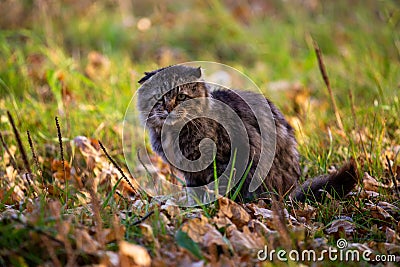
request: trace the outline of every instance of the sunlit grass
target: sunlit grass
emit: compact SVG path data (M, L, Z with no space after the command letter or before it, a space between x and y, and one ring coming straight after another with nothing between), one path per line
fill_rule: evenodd
M385 155L389 155L393 169L400 166L400 157L394 148L400 144L400 63L400 11L397 3L389 1L319 2L314 9L296 3L273 1L261 13L248 17L245 12L237 14L218 1L157 2L139 3L124 8L125 1L84 1L84 8L75 3L58 3L34 6L23 0L23 10L30 19L22 19L14 26L0 31L0 130L9 146L16 146L6 115L7 110L12 113L20 130L25 147L29 147L25 133L29 129L49 183L55 185L50 168L50 159L59 159L58 143L54 117L59 117L66 150L65 155L67 161L72 160L71 140L80 135L100 140L121 165L125 165L122 150L122 125L127 106L139 86L137 82L143 73L160 67L185 61L209 60L231 65L251 77L267 97L271 98L296 127L304 179L329 171L332 166L339 167L351 157L357 160L360 174L367 172L382 182L390 178ZM129 241L142 240L144 230L132 223L153 209L155 213L148 219L155 239L165 243L171 242L165 216L149 198L143 199L143 207L124 198L114 199L103 187L98 191L104 228L113 227L113 214L124 214L121 224L125 227L124 239ZM0 247L15 247L26 261L33 264L41 264L40 252L33 250L42 239L34 239L26 251L23 244L29 239L32 226L15 228L11 223L0 221ZM318 68L312 41L316 41L321 48L333 90L344 125L344 132L338 131L330 99ZM43 231L56 234L57 223L48 211L48 206L43 195L38 204L42 209L34 232ZM326 225L336 217L348 214L340 208L325 203L319 207L315 220ZM354 223L366 231L380 222L362 211L353 215ZM90 209L86 206L72 224L86 223ZM0 202L0 212L5 211L12 201L9 190ZM151 26L143 31L138 29L137 22L142 17L150 18ZM79 190L72 188L74 206L62 211L63 217L79 206L79 198L73 195ZM383 192L379 199L398 205L398 200L388 192ZM359 239L384 239L380 230L364 236ZM150 244L144 244L155 256L160 245L158 241ZM209 218L215 212L215 205L201 207ZM91 56L95 51L101 56L99 69ZM17 207L21 211L30 208L32 204L28 200ZM12 254L8 260L17 266L19 258ZM184 213L175 223L177 230L182 224ZM6 163L0 163L1 176L5 175ZM109 250L117 251L116 242L107 245ZM358 201L352 195L347 204L351 206ZM276 82L285 82L285 86L277 89ZM320 237L324 233L318 232L312 237ZM91 259L81 259L85 264ZM235 199L238 192L232 192ZM20 164L18 151L16 157Z

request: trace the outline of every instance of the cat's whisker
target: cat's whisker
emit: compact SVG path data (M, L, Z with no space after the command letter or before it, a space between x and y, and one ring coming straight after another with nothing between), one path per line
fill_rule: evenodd
M199 132L200 131L201 125L200 123L195 120L197 119L193 117L191 118L190 119L190 114L187 114L185 118L183 119L187 119L187 122L192 122L192 123L196 128Z
M164 114L160 112L156 112L156 113L152 115L147 118L146 118L144 122L146 122L151 119L157 117L159 117L163 115Z

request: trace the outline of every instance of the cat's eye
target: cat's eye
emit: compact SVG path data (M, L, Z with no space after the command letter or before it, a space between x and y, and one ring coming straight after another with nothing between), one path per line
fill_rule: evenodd
M164 95L158 93L154 95L154 99L157 101L161 101L162 100L162 96Z
M183 93L177 95L177 100L180 101L184 101L187 97L187 95L185 94L181 94Z

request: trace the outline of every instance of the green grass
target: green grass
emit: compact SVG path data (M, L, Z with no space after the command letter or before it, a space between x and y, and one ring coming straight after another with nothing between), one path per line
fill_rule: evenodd
M43 232L55 237L63 221L70 221L70 232L56 237L64 242L63 247L53 242L56 257L64 265L71 259L67 246L72 245L78 264L99 263L102 257L77 249L75 231L81 227L92 231L98 224L93 217L91 196L82 193L105 167L95 167L95 172L70 143L77 136L85 136L99 140L106 146L109 154L124 166L121 132L125 111L144 71L185 61L208 60L228 64L249 76L267 97L271 98L294 125L299 142L304 179L327 172L333 166L339 167L351 157L356 158L360 174L366 172L386 185L391 179L385 156L389 157L394 171L400 168L400 155L394 151L400 144L400 7L396 1L314 1L318 4L312 8L299 2L271 1L261 6L262 11L248 11L248 5L239 6L242 13L236 13L225 4L216 0L202 1L134 1L131 6L125 1L104 0L45 4L40 1L23 1L6 7L11 16L0 15L0 131L8 147L12 150L20 170L24 169L20 153L5 111L10 111L16 121L25 148L31 158L26 132L30 131L46 185L51 186L54 192L35 198L23 191L21 200L12 193L15 188L10 182L21 183L22 179L13 177L4 147L0 145L0 265L26 266L54 262L48 247L41 245L49 237L43 237ZM175 234L186 220L201 213L211 220L217 209L214 204L200 209L181 209L181 217L169 214L143 193L135 195L116 185L117 175L113 174L96 187L103 229L115 229L114 215L125 229L124 234L98 249L118 252L118 241L123 239L146 247L153 258L162 258L161 249L181 255L176 248ZM313 221L327 225L339 216L351 216L357 230L350 238L361 243L371 241L384 242L386 226L398 231L396 221L383 221L374 215L357 196L351 196L343 202L331 201L316 206L318 210ZM53 177L52 159L61 160L54 119L57 115L60 121L66 160L82 176L83 188L71 181L68 191L69 201L57 214L51 207L50 201L65 203L64 183ZM344 126L343 134L338 130L330 98L319 71L312 40L319 43ZM85 70L91 61L89 54L94 51L102 54L104 68L91 75ZM383 189L380 196L367 201L375 204L384 201L399 207L400 203L393 191ZM154 210L153 214L143 222L151 226L153 239L148 239L142 227L132 223ZM136 25L141 17L148 17L153 24L147 31L140 31ZM19 219L4 215L11 209L20 215ZM280 80L289 85L277 90L274 84ZM320 228L309 236L313 238L325 235ZM181 237L188 247L197 247L188 239ZM31 166L38 180L39 170L32 162ZM5 10L8 0L0 4L0 10ZM299 91L294 90L294 83L300 84ZM136 154L135 139L131 153ZM25 223L22 217L30 217Z

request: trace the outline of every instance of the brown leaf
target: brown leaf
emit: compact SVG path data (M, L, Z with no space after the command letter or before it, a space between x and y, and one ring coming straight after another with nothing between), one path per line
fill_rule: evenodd
M136 265L132 265L134 266L142 266L146 267L151 265L151 260L150 256L145 248L141 246L124 241L120 241L118 244L119 248L119 252L121 264L120 266L125 267L132 266L131 261Z
M202 215L200 216L202 217L198 218L191 219L185 223L182 227L182 231L186 232L192 240L198 243L203 243L203 239L205 234L209 231L211 231L214 227L208 223L208 219Z
M249 225L249 228L253 230L253 232L257 233L260 236L266 236L268 235L277 233L277 231L272 230L267 227L266 225L259 221L254 219L250 221L248 225Z
M125 227L123 226L119 226L118 229L112 228L103 229L104 242L107 244L117 240L120 238L118 237L124 236L125 232Z
M165 210L171 218L174 218L181 214L181 211L179 207L169 199L168 199L164 205L162 205L160 209L163 210Z
M317 209L311 206L312 205L305 204L303 208L295 211L294 213L299 221L304 221L308 223L310 222L310 220L314 219L317 212ZM305 219L300 219L300 218L304 218Z
M355 227L354 223L347 220L340 219L332 222L329 228L328 228L324 231L328 234L344 233L347 235L349 235L355 231Z
M386 253L393 255L395 254L399 254L400 252L400 245L395 244L391 243L384 243L384 248L385 246Z
M141 230L141 232L146 242L151 243L153 243L157 240L154 237L153 230L151 226L145 223L141 223L139 226Z
M83 156L86 162L87 168L87 169L92 170L94 169L95 165L96 162L100 162L101 161L100 156L101 156L101 152L93 145L91 140L95 140L93 139L88 139L87 137L83 136L76 136L73 141L75 146L77 147ZM96 140L97 144L98 146L98 142Z
M223 246L221 247L228 248L227 245L227 244L224 240L222 235L217 229L213 228L205 234L203 238L203 244L206 248L207 247L214 245Z
M377 205L373 205L368 203L366 203L366 207L368 207L363 210L368 211L369 211L372 217L383 221L395 221L393 217L387 212L384 209Z
M228 233L228 237L235 251L238 253L246 255L252 254L253 252L258 250L263 247L264 244L262 238L260 238L257 234L253 233L251 233L248 227L244 225L243 230L243 232L242 232L238 230L233 230L229 232Z
M54 159L51 164L51 169L53 172L53 177L60 180L64 180L65 178L68 180L70 180L71 176L71 168L67 161L64 160L65 171L65 175L64 173L64 169L62 161Z
M212 218L213 223L217 226L218 229L224 228L233 227L236 229L236 225L234 225L230 219L225 216L220 217L217 215Z
M400 241L400 239L399 235L396 233L397 232L388 227L386 227L385 236L386 234L386 242L389 243L395 243Z
M372 191L376 191L376 192L382 189L388 189L393 188L393 184L392 181L389 181L389 184L383 184L382 182L378 182L375 178L371 176L367 173L365 173L363 179L363 183L365 191L366 190Z
M273 211L268 209L262 208L260 208L255 205L254 204L253 210L254 208L254 215L258 217L261 217L257 215L261 215L262 219L273 220Z
M77 248L81 250L86 253L93 253L93 254L98 251L99 247L99 243L94 240L89 234L87 230L83 229L76 229L75 232L76 242Z
M229 254L229 249L228 245L224 240L222 235L217 229L213 228L204 235L203 240L203 247L208 248L208 251L211 256L212 261L215 262L217 261L219 257L218 248L221 248L224 253L225 254Z
M218 216L222 218L224 215L230 219L238 228L240 228L247 224L250 221L251 217L243 207L229 199L224 197L223 197L218 200L219 205L219 209Z
M378 201L378 206L379 206L385 210L386 211L392 214L392 215L395 214L399 214L400 212L400 208L390 203L384 201L380 201L379 203Z

